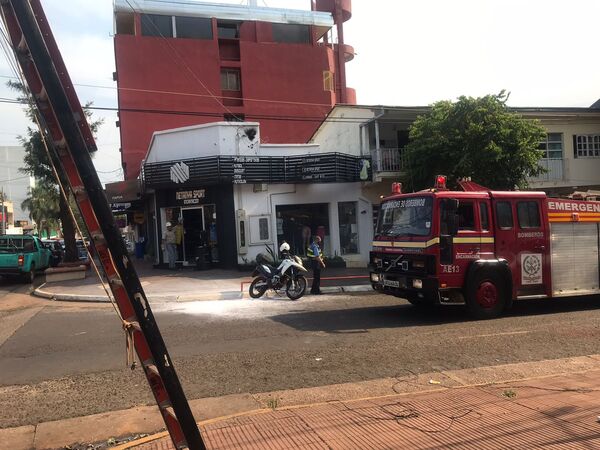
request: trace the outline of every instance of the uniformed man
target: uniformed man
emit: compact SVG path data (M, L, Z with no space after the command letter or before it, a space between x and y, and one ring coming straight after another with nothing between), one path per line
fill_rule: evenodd
M313 282L310 291L312 295L321 295L320 284L321 270L324 266L323 258L321 249L319 245L321 243L321 239L318 235L314 235L312 244L309 247L307 251L307 255L311 260L312 267L313 271Z

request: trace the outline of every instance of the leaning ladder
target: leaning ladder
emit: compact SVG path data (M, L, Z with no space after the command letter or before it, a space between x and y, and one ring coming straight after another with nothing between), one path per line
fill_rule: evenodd
M73 194L99 260L128 333L132 336L135 348L149 384L176 449L204 450L205 446L144 292L115 222L89 153L96 150L94 139L39 0L0 0L3 19L17 60L37 107L42 128L40 132L49 138L51 149L60 163L58 168Z

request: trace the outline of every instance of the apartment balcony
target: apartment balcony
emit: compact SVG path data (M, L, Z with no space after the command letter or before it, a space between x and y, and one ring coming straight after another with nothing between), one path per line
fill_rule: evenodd
M530 182L539 183L559 181L563 180L564 176L564 159L554 159L544 158L539 161L540 166L546 170L547 172L536 177L531 177L529 180Z
M374 181L380 181L386 178L392 178L397 179L401 173L406 170L406 163L403 148L381 148L377 149L372 149L371 152L373 164L374 176Z

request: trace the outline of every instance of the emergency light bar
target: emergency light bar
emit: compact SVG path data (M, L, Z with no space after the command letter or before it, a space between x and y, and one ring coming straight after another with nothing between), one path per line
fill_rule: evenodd
M440 190L446 190L447 188L447 177L443 175L437 175L435 181L435 189Z

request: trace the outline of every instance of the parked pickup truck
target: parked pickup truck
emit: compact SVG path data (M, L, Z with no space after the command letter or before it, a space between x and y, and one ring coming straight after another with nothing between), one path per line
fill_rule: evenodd
M43 270L49 267L51 258L51 250L46 247L37 237L25 235L2 235L0 238L0 276L17 276L27 282L33 282L36 271Z

